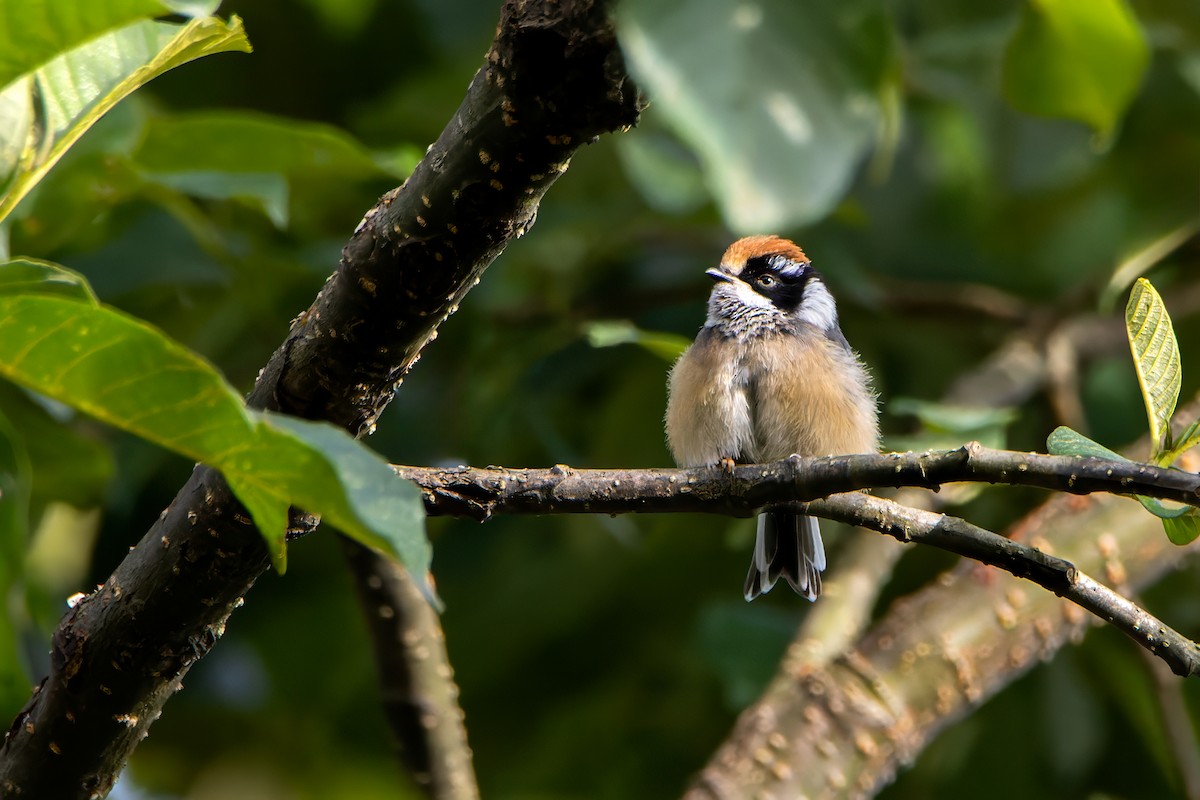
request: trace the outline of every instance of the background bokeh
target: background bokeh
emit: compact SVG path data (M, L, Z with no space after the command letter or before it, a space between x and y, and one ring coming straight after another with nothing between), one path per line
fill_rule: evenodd
M1017 449L1044 449L1045 434L1067 423L1116 449L1145 432L1146 421L1124 340L1082 337L1067 354L1071 369L1044 377L1019 398L986 398L1013 413L976 416L971 425L930 406L992 355L1015 340L1045 350L1072 321L1119 320L1129 282L1145 269L1172 308L1183 353L1184 398L1200 388L1200 6L1190 0L1090 4L1091 38L1076 50L1055 45L1047 57L1038 14L1080 2L728 2L632 0L619 8L623 42L654 102L636 131L605 138L581 151L549 194L534 225L489 271L440 332L369 442L393 462L444 465L663 467L671 462L662 435L667 355L701 325L708 281L703 274L733 237L778 231L799 240L840 300L843 330L875 375L892 448L985 438ZM499 16L496 0L281 0L226 1L220 10L244 17L253 55L221 55L167 73L101 122L22 206L12 226L12 253L51 258L87 275L102 300L150 320L219 365L244 390L336 264L340 247L379 194L398 184L453 112L487 47ZM663 797L677 794L755 697L808 605L781 591L748 606L739 595L753 526L710 516L430 520L447 636L484 797ZM315 534L293 546L284 578L267 574L138 750L115 796L156 798L392 798L409 791L375 700L372 658L335 541ZM1035 670L938 739L883 797L1160 797L1182 794L1163 731L1152 673L1134 647L1109 629ZM35 453L35 536L25 573L30 677L40 676L52 627L72 592L87 590L107 575L171 499L192 468L180 458L0 385L0 405L18 420ZM1146 593L1142 600L1184 633L1200 636L1198 570L1189 564ZM1013 489L988 489L957 512L998 531L1030 510L1043 496ZM914 547L901 562L878 608L955 562L944 554ZM1086 73L1097 47L1109 71L1092 87L1055 83L1053 51ZM1188 713L1200 713L1200 692L1184 686Z

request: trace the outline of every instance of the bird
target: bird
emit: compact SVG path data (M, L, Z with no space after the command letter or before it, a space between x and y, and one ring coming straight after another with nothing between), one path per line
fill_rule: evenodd
M668 446L678 467L762 463L787 459L790 455L813 456L874 453L879 445L877 400L868 371L841 331L834 298L802 249L790 240L774 235L757 235L733 241L716 267L705 270L714 283L708 300L706 321L695 339L670 369L665 424ZM759 514L752 561L743 590L747 602L769 591L781 576L795 592L812 601L820 594L826 558L817 519L792 512L768 509Z

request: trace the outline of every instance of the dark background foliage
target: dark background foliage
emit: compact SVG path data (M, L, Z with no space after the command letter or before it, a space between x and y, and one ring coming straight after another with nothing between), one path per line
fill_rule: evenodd
M936 400L1004 343L1023 335L1041 349L1059 321L1098 314L1118 318L1130 276L1112 281L1120 266L1200 218L1200 9L1186 0L1152 0L1133 5L1150 57L1143 79L1134 58L1126 72L1136 92L1108 126L1024 114L1013 66L1030 9L1010 2L818 3L794 12L784 0L742 5L780 23L758 27L751 40L762 60L706 48L692 20L709 20L718 38L752 20L699 1L622 6L622 31L655 101L638 130L588 146L546 198L536 226L497 261L408 378L370 443L392 461L411 464L661 466L669 463L661 428L667 358L677 339L595 347L613 329L691 337L702 321L707 267L759 218L802 244L840 299L844 331L875 375L893 448L978 438L1038 450L1055 424L1068 423L1117 448L1145 430L1137 384L1123 344L1082 354L1077 380L1055 383L1083 409L1075 416L1042 390L1020 403L1008 424L989 416L975 428L897 399ZM325 279L363 211L407 172L453 112L495 29L496 3L423 0L263 0L222 5L245 19L255 54L205 59L165 76L108 115L25 203L12 227L12 251L52 259L84 272L104 301L148 319L211 359L243 390ZM748 607L739 596L753 526L745 520L681 517L431 520L445 628L485 797L658 797L676 795L763 684L808 604L779 591ZM292 546L288 576L265 575L212 654L193 669L117 788L120 797L385 798L406 786L391 757L360 618L333 538L317 534ZM935 742L883 796L1169 797L1180 792L1146 661L1120 634L1099 629L1081 646L1040 667ZM36 445L36 537L28 565L31 673L42 674L46 639L68 595L102 581L185 480L191 464L80 417L62 426L7 387L0 400ZM1195 238L1151 262L1152 278L1174 311L1183 354L1185 398L1200 386L1197 286L1200 246ZM808 156L746 132L778 83L810 110L828 98L857 98L865 113L833 106L813 117ZM1195 566L1164 579L1143 600L1184 633L1200 634ZM1001 530L1040 501L1037 492L990 488L960 512L979 524ZM688 117L647 68L645 42L691 68L678 77L710 106ZM902 561L879 606L932 579L954 559L916 547ZM812 155L841 163L847 185L823 189ZM810 177L745 198L765 170ZM1183 692L1194 719L1200 698L1191 684ZM336 126L352 138L286 121Z

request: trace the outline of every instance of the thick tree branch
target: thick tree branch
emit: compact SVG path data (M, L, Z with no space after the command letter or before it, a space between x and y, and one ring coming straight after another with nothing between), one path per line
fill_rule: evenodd
M1102 492L1143 495L1200 506L1200 475L1133 462L993 450L971 442L957 450L811 458L794 457L770 464L657 470L588 470L559 465L549 469L439 469L396 465L397 472L423 487L428 514L466 516L482 520L496 513L627 513L695 512L748 515L769 504L810 501L827 495L861 489L906 486L936 488L946 483L968 481L1040 487L1075 494Z
M505 246L532 226L541 198L582 144L636 122L641 103L628 77L603 3L598 0L507 0L496 38L458 111L406 183L385 195L365 216L344 250L337 270L262 371L248 399L249 405L333 422L361 435L369 430L436 331ZM264 544L217 473L202 466L104 585L67 613L54 636L50 672L12 724L0 753L0 794L10 797L69 799L103 796L190 666L222 635L227 619L268 563ZM295 515L293 534L313 529L315 520Z

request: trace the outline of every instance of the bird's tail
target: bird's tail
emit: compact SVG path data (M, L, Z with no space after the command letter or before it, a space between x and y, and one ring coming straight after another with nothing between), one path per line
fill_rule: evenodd
M786 512L766 512L758 516L756 541L752 561L744 587L746 600L750 601L770 590L781 575L798 594L814 601L821 591L821 572L826 568L826 558L817 520L812 517Z

